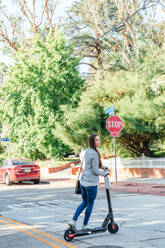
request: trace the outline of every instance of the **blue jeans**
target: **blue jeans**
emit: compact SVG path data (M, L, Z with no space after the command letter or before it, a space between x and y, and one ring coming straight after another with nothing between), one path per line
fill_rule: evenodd
M80 184L81 190L82 199L82 203L78 206L73 217L73 220L76 221L77 221L78 218L82 211L86 208L85 213L85 215L83 225L87 225L92 212L92 211L97 194L97 186L91 186L85 187Z

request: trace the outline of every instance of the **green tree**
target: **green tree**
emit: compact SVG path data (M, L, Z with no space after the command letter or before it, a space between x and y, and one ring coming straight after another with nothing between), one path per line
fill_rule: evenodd
M55 35L49 34L45 40L42 40L38 35L31 41L32 47L30 48L21 47L17 53L14 60L14 65L11 67L7 78L0 89L0 98L2 99L2 103L0 107L0 113L4 126L7 127L7 132L12 141L18 143L19 152L25 156L34 158L41 157L62 157L69 149L68 145L64 145L61 141L54 136L55 124L63 117L63 110L69 106L76 107L83 85L83 81L79 76L78 68L79 59L72 57L73 50L72 47L67 45L65 40L62 36L60 32L56 32Z
M95 101L93 103L88 97L86 93L84 93L81 101L79 105L75 110L71 109L65 113L63 123L60 123L60 122L56 125L55 136L62 140L64 143L69 145L76 153L78 152L83 148L87 147L88 145L88 138L89 134L94 133L99 133L101 136L101 126L104 126L103 111L103 107Z
M104 115L104 110L111 106L115 106L116 114L124 121L124 127L118 140L123 147L134 155L139 156L143 153L147 156L154 156L154 150L153 146L161 139L162 143L165 138L165 132L164 128L165 124L165 72L165 67L164 48L156 48L154 45L153 49L149 48L143 63L138 65L136 73L135 71L122 72L122 71L111 74L107 74L104 81L98 81L88 88L83 94L78 108L72 112L68 112L65 116L65 125L57 127L62 130L61 137L64 141L68 138L67 142L70 142L73 148L77 149L83 146L84 141L91 132L95 132L100 134L105 145L105 146L110 145L112 138L111 140L105 126L105 120L109 117Z
M0 155L3 151L3 148L1 144L1 141L0 143ZM0 137L1 135L2 129L2 125L0 121Z

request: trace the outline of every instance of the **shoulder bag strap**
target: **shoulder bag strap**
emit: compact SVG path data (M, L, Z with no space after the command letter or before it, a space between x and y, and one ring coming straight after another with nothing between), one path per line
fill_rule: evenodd
M77 179L78 181L81 173L81 171L83 164L85 156L85 154L81 163L81 165L79 170L78 179Z

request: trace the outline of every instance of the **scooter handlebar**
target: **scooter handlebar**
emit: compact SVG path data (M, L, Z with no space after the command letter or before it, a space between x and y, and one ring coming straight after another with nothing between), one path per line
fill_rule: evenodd
M110 171L108 167L104 167L103 170L106 172L108 173L104 176L107 177L109 174L110 176Z

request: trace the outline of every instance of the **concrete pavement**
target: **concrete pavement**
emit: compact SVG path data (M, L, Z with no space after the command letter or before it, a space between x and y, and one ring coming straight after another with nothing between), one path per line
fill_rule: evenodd
M123 179L116 184L111 176L111 196L114 218L119 227L119 231L116 235L111 235L107 232L100 234L76 238L71 242L68 245L80 248L92 248L96 247L115 248L164 248L165 240L165 221L164 217L165 202L165 198L159 195L153 195L150 193L144 194L144 192L140 193L126 193L130 188L137 189L137 185L131 186L137 183L139 185L144 183L143 188L147 188L148 185L153 184L165 187L164 179L131 178ZM70 171L67 169L57 173L53 173L42 179L43 183L36 185L31 184L27 187L26 183L21 185L19 184L14 184L10 187L3 185L3 190L0 191L1 203L1 215L19 222L21 226L25 224L33 228L36 228L46 235L51 235L52 238L57 238L63 241L63 233L73 215L74 210L81 200L81 195L75 195L74 191L76 176L70 175ZM36 240L29 239L25 236L21 236L16 228L9 229L7 223L1 223L0 227L1 229L0 247L7 248L12 241L15 247L23 247L27 248L36 247L49 247L41 241L40 245L36 244ZM101 190L99 190L90 222L91 226L100 226L107 213L107 201L104 189L104 185L101 180L100 185ZM80 229L83 222L83 215L81 215L77 224ZM123 186L124 188L122 193L121 184L128 184ZM55 244L51 244L55 247Z
M35 185L16 184L9 187L8 191L4 190L0 191L1 203L1 215L10 219L9 223L7 219L0 218L2 220L7 222L0 224L0 248L12 247L25 248L40 247L44 248L53 247L64 247L60 242L60 246L54 241L56 239L63 241L64 230L68 227L68 223L72 217L75 209L81 200L81 195L74 195L74 188L67 185L67 180L55 179L50 183ZM111 197L114 219L119 226L119 232L113 235L108 232L76 238L71 242L68 242L66 247L89 248L135 248L164 248L165 240L165 221L164 217L165 202L165 198L159 195L143 194L121 192L113 191ZM107 213L107 200L104 190L99 190L93 211L90 221L90 225L96 227L101 225ZM36 240L37 236L30 237L24 233L20 234L20 228L30 232L29 228L38 230L34 234L45 240ZM81 228L84 216L82 213L77 223L78 227ZM42 242L46 240L47 234L53 244L50 246ZM38 231L41 231L43 235L37 234ZM19 222L18 226L13 221ZM9 224L13 223L12 227Z

